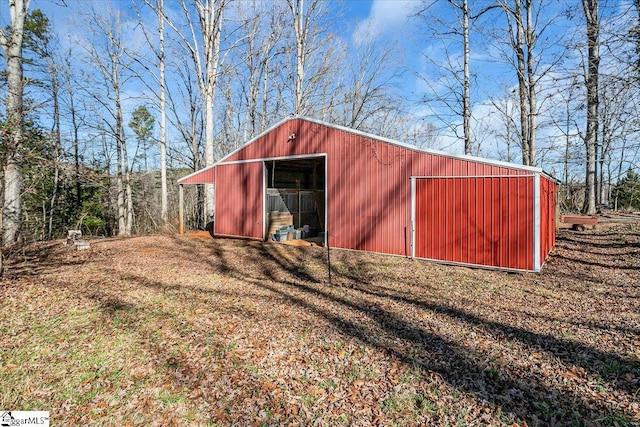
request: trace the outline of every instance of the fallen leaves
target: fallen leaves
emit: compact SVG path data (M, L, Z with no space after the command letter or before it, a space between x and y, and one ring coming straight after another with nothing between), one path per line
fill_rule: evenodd
M18 310L5 310L1 326L0 375L7 393L0 396L0 407L18 409L29 407L48 408L62 425L108 424L273 425L493 425L518 426L587 424L614 425L640 421L639 391L640 272L634 262L640 242L639 232L628 229L617 231L562 232L555 253L540 274L515 274L450 267L372 254L336 251L332 255L337 286L327 286L323 249L290 247L233 240L207 240L165 236L96 241L91 250L73 254L46 243L32 249L48 254L36 269L0 284L0 298ZM623 230L626 244L617 242Z

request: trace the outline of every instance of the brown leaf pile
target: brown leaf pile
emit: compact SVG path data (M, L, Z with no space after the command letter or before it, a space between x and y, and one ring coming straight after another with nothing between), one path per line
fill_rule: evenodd
M332 252L333 284L327 284L326 252L322 249L224 239L204 240L175 235L92 241L89 251L69 252L58 242L31 246L12 258L10 277L0 284L0 375L2 386L0 409L50 410L54 425L432 425L558 426L563 425L637 425L640 421L640 236L637 224L583 232L561 230L556 250L540 274L518 274L453 267L395 257L337 250Z

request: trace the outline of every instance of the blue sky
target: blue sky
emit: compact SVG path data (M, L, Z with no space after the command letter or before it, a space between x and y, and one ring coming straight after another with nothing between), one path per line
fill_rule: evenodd
M332 24L332 30L350 46L355 47L364 40L374 39L381 46L391 46L398 58L397 66L404 68L403 78L399 81L398 96L402 98L408 114L416 118L417 123L431 122L436 124L440 132L436 147L458 153L462 151L462 142L440 119L445 116L454 124L462 122L436 102L417 102L434 90L442 90L452 79L438 67L449 58L459 62L461 58L459 39L437 37L432 32L438 29L434 21L412 19L416 9L425 3L420 0L332 0L327 4L339 14ZM507 62L509 55L501 51L500 37L489 40L472 29L471 38L471 56L473 123L478 143L476 154L483 156L505 160L504 150L498 147L496 136L503 124L494 104L496 100L505 102L505 107L512 108L515 101L503 99L505 95L511 96L516 86L515 72ZM540 70L552 65L559 68L555 61L560 57L563 68L579 66L583 53L574 49L563 50L560 41L571 35L579 37L582 33L580 16L582 12L579 1L548 0L539 18L549 25L541 42L538 54ZM67 7L62 7L59 0L32 0L31 8L41 8L50 17L64 44L68 34L75 41L87 31L78 12L94 6L101 8L111 5L117 9L130 10L131 0L65 0ZM559 72L553 71L540 80L540 102L545 108L558 100L557 91ZM544 145L558 144L561 137L553 126L546 125L541 127L539 135L541 167L551 161ZM491 12L477 22L481 28L499 30L505 26L502 13ZM447 3L443 1L430 9L443 20L453 22L453 15ZM611 13L617 8L626 8L630 0L623 0L603 5L602 14ZM569 21L563 11L573 5L576 19ZM490 0L474 0L470 6L478 7ZM2 23L6 23L6 6L0 10ZM167 0L167 7L178 7L176 1Z

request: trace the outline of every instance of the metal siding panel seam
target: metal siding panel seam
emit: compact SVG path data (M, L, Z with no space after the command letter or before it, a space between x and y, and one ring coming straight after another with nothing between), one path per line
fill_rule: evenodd
M328 172L329 174L329 167L328 165L329 161L328 156L325 156L324 167L325 178L324 181L324 205L325 203L324 212L324 217L325 239L325 245L327 244L328 238L329 222L328 224L329 219L328 215L329 207L329 202L328 195L329 191L328 187L329 179Z
M529 259L528 255L529 245L528 227L529 221L528 214L529 210L527 207L529 195L528 191L530 178L518 178L518 196L516 200L518 220L516 223L516 232L518 237L517 241L518 255L517 263L519 268L525 269L529 268Z
M218 185L216 184L214 188L214 216L213 231L214 237L217 233L216 226L218 221L217 220L217 209L218 189ZM213 169L214 173L214 178L216 182L216 183L220 182L218 180L218 169L217 167Z
M461 254L462 244L461 237L462 235L461 222L463 214L462 210L463 206L462 207L461 181L457 180L454 183L454 201L455 205L454 208L457 212L454 224L454 234L455 238L453 248L452 258L456 261L461 261ZM454 165L454 169L455 169L457 161Z
M459 188L459 202L460 216L458 220L459 238L459 246L458 257L461 261L465 260L464 254L466 245L466 239L468 235L465 231L466 228L464 223L467 216L468 208L468 198L465 197L463 189L463 183L461 179L458 186Z
M474 190L477 188L479 179L475 178L472 178L473 181L469 180L468 194L472 203L469 208L468 223L469 236L468 258L470 263L477 263L477 236L477 216L475 213L477 212L478 192Z
M533 181L533 251L533 271L540 271L541 267L540 252L540 212L540 174L535 174Z
M429 212L432 218L431 225L431 231L434 236L433 243L432 255L434 258L441 259L443 250L442 245L442 234L447 232L447 228L448 226L446 218L442 221L442 227L435 226L440 219L440 209L446 209L448 205L448 196L440 194L441 190L440 188L441 184L438 180L431 182L432 190L430 197ZM442 203L436 203L436 195L442 199L444 199Z
M528 247L526 231L528 226L527 210L522 211L521 207L523 203L526 203L527 193L526 189L528 185L526 178L524 183L519 179L516 186L517 192L515 195L514 200L516 205L514 215L518 215L515 222L514 220L515 230L517 237L516 243L517 253L516 263L519 268L527 268L527 257ZM524 237L522 234L523 230L525 233ZM524 213L524 218L522 217Z
M416 211L415 213L416 207L416 178L410 178L411 203L410 229L411 227L410 234L411 232L410 239L410 244L411 258L415 258L415 231Z
M267 171L266 164L263 160L262 164L263 168L262 175L262 240L267 240L268 236L267 235L267 215L266 210L267 202L266 198L267 198L266 190L267 184L266 186L267 180Z
M433 215L438 219L443 218L443 223L444 225L441 230L434 222L433 226L434 230L438 231L438 243L436 257L438 259L446 259L448 252L448 246L445 237L451 234L449 217L445 215L442 215L442 211L450 211L450 201L451 193L445 185L447 183L438 179L437 182L439 186L437 193L440 198L444 199L444 203L439 204L433 199L433 204L437 210L437 216Z
M523 210L521 207L523 203L527 203L527 190L529 178L518 179L518 195L516 201L516 206L518 218L515 225L515 231L517 234L517 240L516 245L518 252L517 264L518 268L522 268L524 269L528 267L526 254L528 250L528 245L527 241L528 239L526 231L528 228L527 224L528 220L526 217L522 219L522 213L526 214L528 209Z
M442 209L439 213L440 217L447 217L447 233L441 237L443 242L445 245L445 252L444 259L453 260L455 249L454 250L455 241L451 238L455 236L455 226L457 214L455 211L455 200L456 196L455 191L455 182L449 182L441 181L444 188L443 192L448 193L447 204L447 211L451 213L449 217ZM452 166L448 165L449 169Z
M430 218L430 225L429 232L432 238L428 239L429 235L424 237L430 242L430 253L432 258L439 258L439 246L440 244L438 231L442 231L447 224L443 222L441 229L434 227L434 222L440 218L436 218L437 210L436 212L437 207L434 202L435 196L437 189L436 185L438 181L431 181L433 182L428 182L430 189L428 193L428 202L425 206L426 215ZM442 204L446 204L446 200L444 200Z
M515 184L514 195L512 195L513 211L511 218L516 217L513 222L511 231L516 251L516 256L512 263L518 267L516 268L525 268L526 266L521 262L522 256L522 248L527 246L522 245L523 237L526 241L526 236L522 236L521 229L520 207L522 202L526 197L526 193L523 195L523 180L526 187L527 178L516 177L515 180Z
M453 236L453 231L451 225L453 220L452 215L447 215L447 212L453 212L451 205L451 201L453 197L453 194L451 190L450 181L441 181L443 189L442 193L446 195L446 204L438 210L438 218L445 220L445 233L443 233L441 237L442 247L442 253L439 258L442 259L449 259L449 252L451 248L450 240ZM436 228L436 224L433 224L434 228ZM449 165L446 166L448 169Z
M496 179L490 177L491 199L491 213L492 223L490 236L491 246L491 265L500 265L500 261L499 259L500 255L499 248L496 244L495 236L499 234L500 221L498 205L499 199L496 187Z

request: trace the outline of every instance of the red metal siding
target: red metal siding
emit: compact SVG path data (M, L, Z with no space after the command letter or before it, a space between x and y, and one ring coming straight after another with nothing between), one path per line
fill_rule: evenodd
M388 143L363 134L343 130L301 119L292 119L266 133L229 157L216 167L217 173L205 171L181 183L216 182L216 233L220 234L259 238L263 237L263 189L262 162L254 160L326 154L327 229L332 247L363 250L410 256L411 177L450 177L417 181L434 188L420 196L431 202L419 208L433 210L421 213L424 229L431 234L422 243L426 252L437 256L419 256L480 265L505 266L509 268L531 269L533 261L533 180L531 171L469 159L464 159L430 153ZM555 242L555 218L547 211L555 210L555 201L541 189L541 218L540 249L543 260ZM555 195L554 182L541 178L550 194ZM508 176L513 178L479 178L492 175ZM288 138L295 133L295 139Z
M444 176L474 174L531 174L527 171L426 153L408 148L390 144L366 136L329 127L301 119L293 119L267 133L228 158L225 162L327 153L327 228L332 247L363 250L409 256L411 202L410 197L410 176ZM289 140L290 134L296 134L295 139Z
M496 177L440 178L416 179L415 225L416 229L415 246L415 256L422 258L522 270L533 270L533 235L534 225L533 176Z
M217 165L216 170L215 215L214 230L215 234L263 239L264 231L263 220L264 216L263 175L263 162L254 162L245 164Z
M327 183L328 201L328 225L331 245L337 247L405 255L409 255L408 248L409 193L409 172L404 162L405 154L401 147L396 147L376 141L351 136L343 139L338 133L332 148L339 152L337 156L329 157Z
M215 167L211 168L205 169L180 180L180 184L207 184L215 182Z

